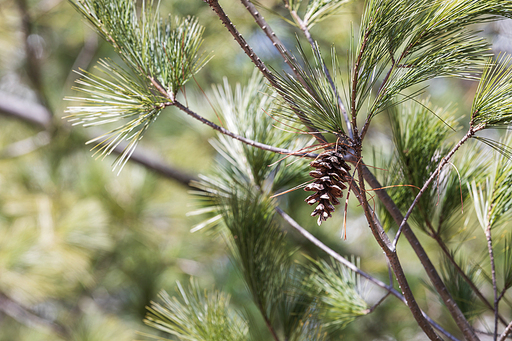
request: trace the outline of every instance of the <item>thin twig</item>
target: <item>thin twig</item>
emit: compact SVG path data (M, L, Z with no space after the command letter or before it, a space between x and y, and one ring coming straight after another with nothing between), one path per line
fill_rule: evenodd
M37 328L49 330L58 335L64 339L69 340L71 337L70 331L64 326L53 321L49 321L37 315L21 305L20 303L16 302L0 292L0 310L22 324L32 328Z
M418 257L434 287L440 296L458 326L468 340L479 340L472 328L458 306L451 296L426 252L407 222L406 222L403 228L403 233L406 238ZM370 170L363 164L363 177L374 190L376 194L397 225L403 221L403 215L385 189L380 189L383 187ZM356 163L355 159L350 162Z
M364 183L362 162L358 162L357 166L359 177L359 186L361 187L360 198L361 196L360 202L373 235L376 240L388 259L397 279L398 283L407 302L407 305L420 327L429 338L429 339L434 340L443 341L436 333L423 315L417 303L409 285L395 249L391 249L391 242L382 227L375 223L378 221L376 215L370 211L369 205L366 196ZM356 155L361 156L361 147L359 144L356 149Z
M317 154L313 154L300 152L295 152L287 149L274 147L272 146L257 142L252 140L236 134L224 128L217 125L194 112L179 102L175 101L169 105L175 106L187 114L205 124L225 135L229 136L246 144L257 148L281 154L285 154L297 156L302 156L314 158L318 156Z
M495 310L493 306L485 297L479 289L474 283L466 274L463 269L459 266L453 257L448 248L441 238L436 234L430 235L438 244L445 255L450 261L453 265L457 271L471 288L473 291L488 308L494 313ZM506 321L502 316L498 314L499 319L506 327L507 323ZM498 302L504 293L504 290L498 299Z
M504 331L501 335L499 341L505 341L507 337L510 333L512 330L512 320L508 325Z
M395 249L398 242L399 238L406 223L413 210L419 201L424 192L425 192L431 183L437 176L443 167L448 163L451 158L460 147L468 140L475 135L476 132L482 129L481 127L476 127L471 126L469 130L466 134L453 148L441 161L439 165L429 178L424 184L411 205L402 221L396 234L393 243L393 248Z
M292 56L264 18L250 0L240 0L243 5L245 6L249 13L253 16L254 20L267 36L269 38L273 45L281 55L284 61L299 78L301 78L295 65L291 60L294 60L293 56Z
M373 312L378 306L384 302L386 298L387 298L390 294L389 290L377 303L367 310L367 314L369 314Z
M276 206L276 211L294 228L307 239L312 243L349 269L354 272L365 278L372 283L386 290L391 294L407 305L407 302L403 295L398 292L397 290L363 271L323 243L311 234L280 208ZM452 341L456 341L459 340L446 331L423 312L422 310L421 312L427 321L437 330Z
M218 2L218 0L202 0L209 5L211 9L215 12L226 28L231 34L238 43L242 49L264 76L273 86L277 86L276 79L272 73L261 60L252 49L245 40L242 35L235 27Z
M287 0L285 0L285 5L289 10L294 19L297 23L311 46L318 59L322 64L324 72L332 89L336 96L338 103L346 124L349 137L352 139L354 138L352 127L348 114L333 80L329 71L325 63L322 58L319 50L312 37L308 27L307 22L305 22L298 16L297 12L291 9Z
M493 336L494 334L493 332L489 332L475 329L475 332L479 334L482 334L488 336ZM507 336L507 338L512 338L512 336L508 335L510 336Z
M493 250L492 241L491 224L489 223L485 231L486 239L487 239L488 251L490 259L491 266L492 280L494 299L494 317L495 319L493 340L496 341L498 336L498 322L499 304L496 277L495 263Z

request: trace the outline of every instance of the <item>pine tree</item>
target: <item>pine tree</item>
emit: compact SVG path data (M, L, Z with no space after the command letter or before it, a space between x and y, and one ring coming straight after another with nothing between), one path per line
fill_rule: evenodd
M207 66L211 56L202 51L204 29L195 17L159 17L159 2L126 0L69 0L93 29L112 46L121 61L100 60L96 72L81 71L76 89L84 95L67 98L76 103L67 108L68 121L85 126L113 125L110 131L92 140L96 155L105 157L123 148L112 167L120 173L142 138L166 108L174 108L218 132L212 144L219 156L214 170L191 183L200 208L195 213L204 219L191 230L222 237L258 312L256 316L231 305L229 295L217 290L203 290L193 279L187 287L178 282L179 297L171 297L162 291L159 302L151 303L145 323L179 340L334 340L342 338L344 328L357 319L377 312L389 295L403 302L423 333L431 340L479 340L485 337L504 341L512 330L509 290L512 285L512 260L510 222L511 189L510 135L499 136L486 133L512 124L512 62L506 54L495 56L475 27L512 17L512 1L494 0L365 0L361 21L353 29L345 70L333 48L329 64L310 30L322 21L331 20L348 6L345 0L284 0L277 12L283 22L297 27L297 48L287 47L261 15L265 5L247 0L239 1L275 48L285 69L267 66L236 27L217 0L203 0L257 69L244 86L238 85L233 89L228 82L213 88L211 105L217 115L217 124L207 118L189 101L184 87ZM350 238L353 231L346 217L356 205L360 205L366 224L389 264L389 283L362 269L360 259L339 254L301 225L314 226L316 221L301 216L313 206L318 225L336 219L343 224L345 238ZM467 115L434 106L428 98L428 82L440 78L458 78L479 84ZM436 319L428 307L420 308L421 289L410 283L414 273L405 264L423 269L428 278L426 285L450 318ZM392 152L379 150L369 138L377 122L384 122L395 147ZM485 243L470 243L467 238L472 219L484 229L476 236ZM433 241L442 255L438 266L422 245ZM316 247L315 251L297 247L295 231ZM376 286L386 292L377 300L371 299L367 287ZM405 259L405 242L415 252L416 260ZM258 324L266 326L265 334L259 334Z

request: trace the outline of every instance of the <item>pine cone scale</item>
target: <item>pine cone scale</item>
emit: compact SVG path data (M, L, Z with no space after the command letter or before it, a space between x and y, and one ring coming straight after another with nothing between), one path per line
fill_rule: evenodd
M310 205L318 204L310 216L318 216L318 225L330 218L335 209L334 205L340 205L339 199L343 194L343 190L347 188L346 182L348 182L348 173L350 166L346 163L342 154L333 150L329 150L319 155L319 157L310 163L310 167L316 168L308 174L316 180L304 188L305 191L314 191L315 193L307 197L305 201Z

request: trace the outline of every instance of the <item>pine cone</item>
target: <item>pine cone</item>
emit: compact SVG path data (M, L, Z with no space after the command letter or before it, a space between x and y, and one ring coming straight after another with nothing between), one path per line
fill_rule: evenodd
M305 200L309 205L319 203L310 216L319 216L317 221L318 225L327 220L335 209L334 205L340 204L339 198L341 198L343 194L342 190L348 188L344 183L348 181L348 173L350 166L345 162L342 154L333 150L329 150L321 154L318 158L311 162L310 166L317 168L309 173L316 180L304 188L305 191L314 191L315 193L307 197Z

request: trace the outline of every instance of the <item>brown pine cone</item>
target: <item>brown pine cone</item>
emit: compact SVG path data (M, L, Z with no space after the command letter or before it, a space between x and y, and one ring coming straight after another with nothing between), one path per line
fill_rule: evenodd
M314 191L315 193L307 197L305 200L309 205L318 204L311 216L318 216L318 225L332 216L331 214L335 209L334 205L340 204L339 198L344 194L342 190L348 188L345 184L348 180L348 173L350 166L345 162L342 154L333 150L329 150L321 154L318 158L311 162L310 166L317 168L309 173L316 180L304 188L305 191Z

